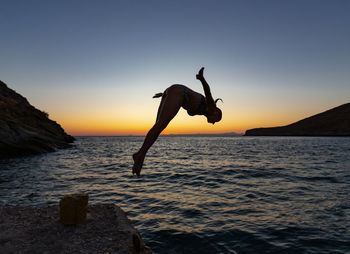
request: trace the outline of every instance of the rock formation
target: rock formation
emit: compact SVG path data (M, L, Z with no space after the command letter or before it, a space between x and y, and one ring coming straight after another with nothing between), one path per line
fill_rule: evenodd
M304 119L286 126L266 128L261 128L251 129L246 131L245 136L350 136L350 103L342 105L326 111Z
M47 113L41 111L30 105L26 98L25 98L11 89L4 83L0 80L0 158L39 153L53 151L59 148L69 147L74 140L72 136L68 135L59 124L49 119Z

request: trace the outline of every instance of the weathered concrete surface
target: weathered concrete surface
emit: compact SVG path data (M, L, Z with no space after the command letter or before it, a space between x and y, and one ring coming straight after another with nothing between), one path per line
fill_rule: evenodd
M146 247L138 231L133 227L123 211L117 206L112 204L90 205L88 211L88 218L85 224L74 226L65 226L59 222L59 206L35 207L0 207L0 249L2 254L13 253L82 253L99 253L122 254L130 253L134 254L139 253L145 254L152 253L150 249Z

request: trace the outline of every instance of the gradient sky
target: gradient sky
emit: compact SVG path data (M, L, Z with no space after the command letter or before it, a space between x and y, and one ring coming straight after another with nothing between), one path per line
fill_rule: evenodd
M205 76L211 87L214 98L221 97L225 102L217 105L223 110L223 120L215 125L208 124L203 116L189 117L183 109L163 133L176 133L243 132L248 128L284 125L350 101L350 1L293 0L257 1L243 1L225 0L213 1L168 0L151 1L65 0L54 1L0 0L1 11L0 22L0 79L29 100L32 105L49 113L50 118L60 123L68 133L75 135L100 135L145 134L155 121L159 99L152 99L153 94L160 92L175 83L185 84L194 90L203 93L200 82L194 78L200 67L205 66Z

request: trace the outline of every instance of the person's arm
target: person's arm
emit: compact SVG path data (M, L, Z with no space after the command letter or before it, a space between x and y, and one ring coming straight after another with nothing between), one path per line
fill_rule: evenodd
M199 71L197 75L196 76L197 79L201 81L204 91L207 103L207 105L209 109L214 108L216 107L215 103L211 94L210 88L203 75L204 67L202 67Z

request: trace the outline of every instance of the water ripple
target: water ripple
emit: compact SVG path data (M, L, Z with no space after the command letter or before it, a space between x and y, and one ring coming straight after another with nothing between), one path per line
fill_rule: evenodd
M350 138L283 138L251 137L241 138L161 137L151 149L146 159L142 177L138 178L131 175L132 160L130 155L141 145L143 138L137 137L80 137L71 149L58 151L50 154L14 159L0 160L0 204L17 205L56 203L64 194L75 191L84 191L90 194L90 203L112 202L122 206L126 211L155 253L319 253L349 253L350 239L350 204L349 200L350 184Z

